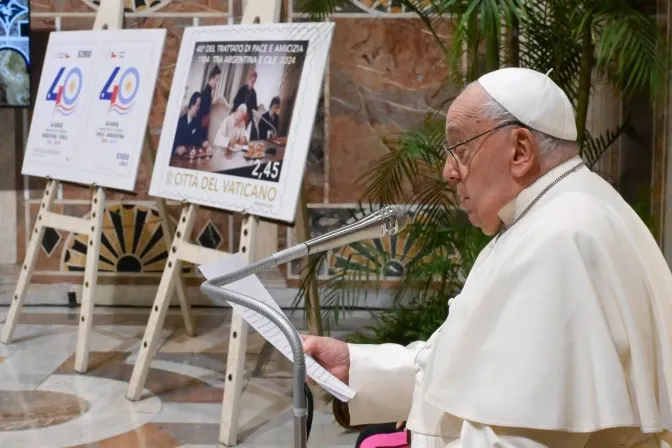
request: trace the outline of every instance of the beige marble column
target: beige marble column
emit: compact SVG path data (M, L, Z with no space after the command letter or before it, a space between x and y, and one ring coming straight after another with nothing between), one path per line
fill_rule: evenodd
M15 115L22 111L11 109L0 109L0 228L0 265L12 265L17 263L17 203L16 180L16 137L20 135L15 132Z
M659 237L665 257L669 265L672 266L672 172L670 168L672 164L672 81L667 94L659 97L657 102L654 126L654 139L655 149L654 153L653 174L654 209L660 219L660 233ZM657 15L659 23L669 45L672 45L672 0L658 0L657 5Z
M661 155L662 163L660 163L660 168L654 165L654 170L657 169L663 173L661 177L663 181L663 185L660 192L662 209L662 246L665 257L669 265L672 266L672 170L669 169L672 165L672 101L668 95L663 107L662 116L657 124L659 125L656 131L658 150Z

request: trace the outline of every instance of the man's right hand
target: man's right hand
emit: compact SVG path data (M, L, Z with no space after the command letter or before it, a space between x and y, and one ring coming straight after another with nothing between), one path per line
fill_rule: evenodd
M348 346L345 342L332 338L307 335L301 335L303 342L303 346L304 352L312 356L319 364L336 377L346 384L349 384L350 359Z

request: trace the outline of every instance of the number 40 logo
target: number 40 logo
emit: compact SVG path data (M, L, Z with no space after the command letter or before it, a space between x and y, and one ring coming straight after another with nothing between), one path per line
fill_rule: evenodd
M46 101L53 101L55 104L55 111L67 116L74 112L78 99L82 90L83 80L82 71L77 67L72 67L66 74L66 67L61 67L56 74L46 96Z
M115 67L112 71L100 93L99 100L109 101L110 105L110 110L122 115L126 114L132 110L140 85L140 76L138 70L134 67L127 68L118 76L121 71L121 67Z

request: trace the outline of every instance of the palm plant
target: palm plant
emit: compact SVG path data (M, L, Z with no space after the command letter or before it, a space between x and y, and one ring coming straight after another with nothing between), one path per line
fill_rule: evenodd
M386 141L389 151L361 181L368 185L368 196L361 201L375 208L395 203L412 204L413 221L393 245L406 249L389 251L381 241L354 243L331 254L324 253L313 256L307 266L308 270L295 301L295 306L306 297L310 279L316 277L319 268L328 256L333 257L334 272L322 285L320 297L324 310L324 327L328 331L331 323L338 321L341 310L353 308L372 290L377 291L383 282L393 276L399 280L392 283L396 307L393 313L383 313L381 325L368 327L375 337L360 333L351 336L351 340L368 341L385 341L402 343L428 336L446 316L448 311L447 300L458 293L476 257L489 239L469 223L465 215L458 211L451 186L441 180L441 173L445 160L442 148L444 123L436 118L429 118L421 130L389 137ZM399 263L400 252L407 255L403 263ZM310 301L304 300L306 307L310 308Z
M668 84L669 52L653 19L625 0L397 0L401 7L417 14L443 51L452 76L446 82L462 85L475 80L482 74L506 66L521 66L544 72L552 69L551 78L567 93L575 108L579 144L586 164L592 168L627 128L627 121L600 136L593 136L585 129L591 89L597 77L608 80L625 96L648 90L653 100L655 92L664 92ZM441 181L443 122L439 116L428 117L423 129L391 138L388 146L390 150L362 180L367 186L367 195L361 201L375 204L406 203L416 204L416 219L406 235L418 246L418 255L406 263L404 276L395 291L395 299L400 302L411 297L408 307L382 315L385 324L378 328L378 339L390 341L390 328L403 328L408 337L424 337L445 319L448 298L457 292L477 253L485 243L485 238L456 213L450 188ZM322 302L335 312L326 316L327 322L338 318L338 309L352 307L370 285L363 281L369 279L378 287L391 260L374 245L359 245L335 254L341 261L334 275L323 284ZM325 18L350 0L299 0L300 9L317 19ZM439 24L450 19L456 28L451 42L446 42L437 31ZM437 310L435 319L420 328L413 310L431 310ZM308 264L312 276L324 255ZM306 290L302 286L297 299L302 299ZM357 254L357 263L352 261L353 254Z

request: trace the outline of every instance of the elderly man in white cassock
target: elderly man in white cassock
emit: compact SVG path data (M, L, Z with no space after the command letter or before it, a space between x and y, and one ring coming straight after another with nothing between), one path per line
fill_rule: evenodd
M584 165L575 142L577 134L572 106L564 92L546 75L528 69L508 68L487 74L468 86L448 109L446 128L448 151L443 178L453 184L470 221L488 235L496 235L478 257L459 295L451 300L450 313L443 325L425 342L417 342L406 347L393 344L371 345L348 344L331 338L304 336L304 350L358 393L349 403L351 425L406 421L412 448L551 448L666 447L672 423L672 275L656 243L644 224L613 187Z

